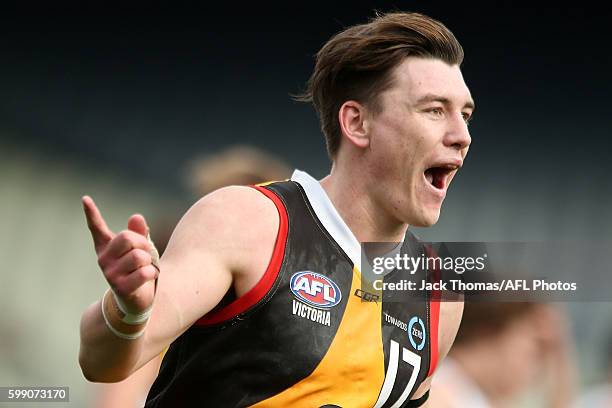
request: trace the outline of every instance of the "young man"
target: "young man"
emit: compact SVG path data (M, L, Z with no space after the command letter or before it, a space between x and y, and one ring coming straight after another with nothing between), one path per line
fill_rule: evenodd
M431 226L437 221L447 188L465 158L471 139L466 125L475 106L459 69L464 53L454 36L439 22L415 13L394 13L376 17L370 23L351 27L332 38L319 52L306 97L318 110L332 163L331 173L320 182L297 170L291 180L260 187L231 187L220 189L197 202L180 221L158 266L154 258L144 217L135 214L128 221L128 229L116 235L109 230L92 200L84 196L83 203L101 268L112 290L85 311L82 319L80 361L84 375L91 381L110 382L122 380L170 346L148 398L147 406L403 407L424 405L437 360L449 351L460 321L462 303L425 300L406 302L364 302L360 279L360 241L416 243L407 226Z

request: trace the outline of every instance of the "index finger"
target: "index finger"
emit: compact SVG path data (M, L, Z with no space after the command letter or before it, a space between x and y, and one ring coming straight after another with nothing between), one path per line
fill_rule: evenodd
M115 236L108 227L92 198L88 196L83 196L82 201L88 227L92 235L96 250L110 241Z

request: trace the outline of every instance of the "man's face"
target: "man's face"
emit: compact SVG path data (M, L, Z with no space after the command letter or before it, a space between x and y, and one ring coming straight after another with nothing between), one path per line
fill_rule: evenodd
M393 70L394 81L391 87L379 95L381 113L369 115L368 130L371 134L369 166L377 183L373 183L379 205L383 206L400 221L416 226L430 226L437 222L447 189L466 156L471 140L466 123L473 112L473 102L458 65L451 66L440 60L411 57L406 59Z

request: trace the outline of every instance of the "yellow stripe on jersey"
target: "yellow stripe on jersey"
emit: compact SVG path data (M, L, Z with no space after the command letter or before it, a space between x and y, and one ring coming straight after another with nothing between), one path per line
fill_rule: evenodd
M272 181L268 181L256 184L254 185L257 186L262 186L262 187L266 186L270 184L279 182L279 180L274 180ZM287 181L290 179L284 179L286 180L281 180L283 181Z
M279 394L251 406L256 408L269 407L282 407L311 408L329 404L345 407L371 407L375 405L385 374L381 327L382 302L365 302L354 294L357 289L361 288L360 271L354 266L351 288L347 305L336 334L326 354L313 372L307 377Z

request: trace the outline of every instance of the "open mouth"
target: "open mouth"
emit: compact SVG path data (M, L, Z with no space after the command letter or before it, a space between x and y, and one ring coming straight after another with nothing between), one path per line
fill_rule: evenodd
M447 182L451 173L459 167L455 165L443 165L429 168L425 170L424 174L426 179L433 187L437 189L442 190L446 189L448 184Z

